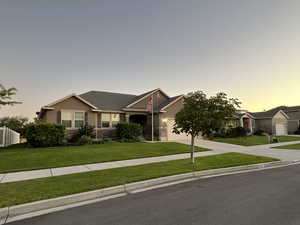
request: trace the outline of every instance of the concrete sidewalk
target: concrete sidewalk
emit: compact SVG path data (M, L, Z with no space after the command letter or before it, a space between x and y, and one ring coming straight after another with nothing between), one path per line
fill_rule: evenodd
M89 164L74 166L54 168L37 170L26 171L0 174L0 183L4 183L11 182L27 180L41 178L71 174L84 172L104 170L105 169L118 168L122 167L139 165L160 162L168 161L172 160L189 158L190 156L189 152L184 154L169 155L165 156L134 159L130 160L116 161L100 163ZM196 152L195 157L207 156L212 155L223 153L219 151L206 151L204 152Z
M289 161L300 160L300 150L278 149L271 148L274 147L278 147L286 145L296 144L300 144L300 141L283 142L279 143L263 145L249 146L244 146L229 144L218 142L209 141L209 140L198 139L195 141L195 145L198 146L211 149L211 150L216 151L220 153L231 152L236 152L255 155L262 156L271 157L279 159L285 161ZM185 140L181 140L180 143L189 144Z

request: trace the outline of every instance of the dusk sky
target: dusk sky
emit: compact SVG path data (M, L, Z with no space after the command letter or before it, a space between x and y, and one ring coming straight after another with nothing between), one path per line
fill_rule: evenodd
M0 82L7 87L14 86L19 89L17 97L23 104L11 107L7 106L0 108L0 116L13 116L20 115L33 118L40 107L72 93L80 94L87 91L92 90L139 94L159 87L171 96L201 89L210 95L223 91L243 102L242 108L254 111L259 111L281 105L300 105L300 0L142 0L35 0L2 0L0 4Z

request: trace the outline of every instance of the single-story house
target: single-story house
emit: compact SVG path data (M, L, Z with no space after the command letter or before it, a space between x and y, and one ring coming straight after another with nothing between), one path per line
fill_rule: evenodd
M279 135L288 135L288 122L289 118L287 114L284 111L280 110L270 110L268 111L251 113L251 114L255 119L255 130L261 129L270 134Z
M80 127L85 124L87 124L95 127L95 138L113 138L116 134L116 125L120 122L133 122L141 124L144 130L144 136L149 138L151 134L152 114L149 110L149 103L153 97L153 109L154 131L155 137L161 140L172 140L186 138L185 134L174 134L172 131L175 120L176 113L182 109L184 100L183 95L171 97L160 89L157 89L138 95L115 93L99 91L91 91L79 95L73 94L67 96L44 106L37 112L38 118L41 122L64 124L67 130L70 135Z
M289 117L283 110L279 109L275 109L271 110L262 112L255 112L255 113L243 110L238 110L236 113L237 122L236 126L239 126L247 128L251 134L258 130L262 130L270 134L277 135L288 135L288 125Z
M284 106L281 106L274 108L268 111L277 111L281 110L289 117L288 122L288 132L289 134L293 134L297 131L299 130L300 124L300 106L290 106L292 107Z

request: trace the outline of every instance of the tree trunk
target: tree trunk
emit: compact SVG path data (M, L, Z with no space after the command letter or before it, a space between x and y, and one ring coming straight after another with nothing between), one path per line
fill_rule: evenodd
M194 138L195 138L192 134L191 139L191 158L193 165L195 161L194 158Z

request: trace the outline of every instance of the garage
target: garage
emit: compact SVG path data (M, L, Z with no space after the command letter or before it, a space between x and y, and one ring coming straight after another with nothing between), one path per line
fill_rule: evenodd
M188 136L184 133L176 134L171 131L173 131L174 123L175 125L175 120L173 119L168 119L167 122L167 139L168 141L183 140L187 140L188 138Z
M288 135L288 133L287 124L276 124L275 127L276 130L276 134L277 136Z

